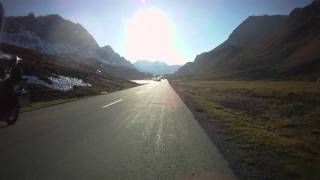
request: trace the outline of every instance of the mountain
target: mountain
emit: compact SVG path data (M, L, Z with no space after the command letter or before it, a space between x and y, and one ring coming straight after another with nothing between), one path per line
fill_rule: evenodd
M287 16L277 15L273 16L269 16L265 15L266 16L251 16L249 17L236 28L230 35L228 39L225 43L230 45L235 46L241 47L242 46L258 39L264 36L270 32L274 30L280 25L284 23L287 18Z
M174 74L181 66L182 65L168 65L165 63L157 61L152 62L150 61L141 60L134 63L135 68L142 72L150 73L156 75Z
M24 48L28 48L38 50L42 53L47 54L70 54L93 55L94 51L99 48L98 44L90 33L83 27L81 25L64 19L58 15L51 15L35 17L31 12L28 16L14 17L6 17L5 21L4 36L2 40L6 43L18 46Z
M189 63L179 69L176 75L182 77L186 76L210 79L270 79L268 78L277 79L295 78L313 80L319 76L320 68L320 1L318 0L308 6L303 8L298 8L294 10L287 16L252 16L248 18L235 29L226 41L216 48L211 51L198 55L193 63Z
M112 64L120 66L128 67L132 69L135 69L135 67L127 60L123 57L122 57L117 53L109 46L104 46L99 49L97 53L99 57L100 57L109 62L109 64Z
M100 47L91 34L81 25L64 19L58 15L36 16L32 13L26 16L14 17L6 17L2 42L8 44L13 45L17 47L36 50L43 54L52 56L77 59L80 62L90 65L99 65L99 68L104 67L107 69L113 69L112 73L116 76L123 77L127 79L137 78L138 77L143 78L145 75L134 68L134 66L127 60L115 52L110 46ZM125 73L130 70L129 74ZM134 78L130 76L134 74Z
M76 98L91 95L93 95L120 90L125 88L137 86L136 84L130 81L114 76L108 72L98 69L95 67L79 62L76 58L68 57L59 57L50 55L46 55L36 50L23 48L6 44L1 44L0 58L7 57L11 55L16 55L23 59L22 63L24 79L26 79L28 83L27 89L31 92L31 98L32 102L54 100L67 98Z

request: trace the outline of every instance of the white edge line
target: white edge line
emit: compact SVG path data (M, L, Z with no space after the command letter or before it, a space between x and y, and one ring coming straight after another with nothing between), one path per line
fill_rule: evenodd
M122 99L120 99L116 101L101 107L102 108L106 108L120 102L124 100Z

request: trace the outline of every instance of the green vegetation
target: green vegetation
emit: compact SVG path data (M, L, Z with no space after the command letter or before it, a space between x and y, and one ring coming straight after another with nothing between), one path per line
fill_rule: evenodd
M191 97L198 111L203 111L207 112L211 120L221 122L226 125L226 134L230 135L240 143L243 148L255 149L258 151L262 151L269 157L265 157L292 179L316 179L320 177L320 84L310 82L250 81L176 81L184 95ZM252 156L241 159L243 163L253 165L259 162L259 157Z

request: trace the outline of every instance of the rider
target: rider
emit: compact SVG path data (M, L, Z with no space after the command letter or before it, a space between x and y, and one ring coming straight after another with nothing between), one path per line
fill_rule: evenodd
M0 67L3 72L0 72L0 81L0 82L5 83L5 85L9 87L13 87L20 83L22 79L22 69L19 62L21 59L15 56L12 56L2 52L0 48L0 62L1 66ZM1 49L2 32L4 24L4 9L0 1L0 47ZM5 76L3 77L1 77L1 76ZM14 88L9 88L12 89Z
M0 117L13 110L14 109L19 109L19 98L18 93L20 88L20 84L22 80L22 68L19 61L21 60L21 59L15 56L9 55L1 51L1 48L0 50L0 114L1 112ZM1 36L3 28L4 22L4 10L2 5L0 1L0 39L1 41ZM0 42L0 49L2 45L0 41Z
M5 61L9 61L6 63L7 62L2 62L2 64L6 64L10 67L10 71L9 78L7 82L11 85L14 86L20 83L22 79L22 68L20 64L21 59L19 57L10 55L7 54L2 52L1 49L0 50L0 60ZM4 9L0 1L0 48L1 48L1 37L4 24ZM1 74L0 73L0 78L1 78ZM1 79L0 80L1 82Z

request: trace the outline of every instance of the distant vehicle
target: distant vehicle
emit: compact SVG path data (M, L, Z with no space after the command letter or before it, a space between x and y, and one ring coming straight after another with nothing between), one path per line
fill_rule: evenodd
M163 76L160 76L152 78L152 80L157 81L161 81L163 78Z

